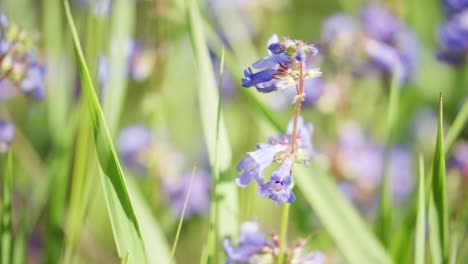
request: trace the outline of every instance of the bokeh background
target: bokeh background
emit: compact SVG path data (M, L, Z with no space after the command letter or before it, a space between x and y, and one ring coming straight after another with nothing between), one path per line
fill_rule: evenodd
M242 189L235 186L236 166L245 154L277 133L278 124L284 130L293 113L292 100L295 93L288 90L265 94L241 86L242 71L267 54L267 41L274 34L315 44L320 53L310 62L321 69L322 77L307 81L302 116L314 126L313 142L316 152L307 171L307 178L320 174L333 184L333 191L354 208L371 232L378 223L380 197L386 157L388 162L392 220L386 231L392 235L384 244L396 263L413 263L412 224L408 224L417 199L418 157L422 157L429 171L434 157L437 135L439 94L444 98L443 128L447 131L466 106L468 95L466 59L468 47L468 2L460 0L313 1L301 0L204 0L194 5L190 0L70 0L70 6L93 83L134 204L144 209L153 229L142 230L155 239L146 251L167 260L176 232L194 166L194 178L175 257L177 263L198 263L205 253L213 178L206 138L213 134L204 127L201 112L216 114L217 96L203 93L218 86L222 48L226 49L221 94L223 121L229 144L229 166L221 172L222 193L226 195L221 207L220 228L234 235L243 221L257 220L266 232L279 232L282 209L270 200L258 197L254 186ZM120 262L101 180L102 174L94 145L93 130L72 38L62 0L1 0L0 78L0 174L5 176L8 150L13 158L12 223L13 263L116 263ZM465 117L457 137L446 150L446 183L452 263L466 263L468 248L467 232L468 128ZM292 245L300 238L308 238L306 250L320 250L326 257L326 263L349 263L321 214L317 214L304 189L296 192L297 199L291 206L288 240ZM197 14L209 60L203 62L194 51L197 47L192 11ZM387 126L392 80L399 91L393 126ZM426 263L435 263L428 242L426 246ZM220 241L220 263L225 258ZM335 219L345 226L348 219Z

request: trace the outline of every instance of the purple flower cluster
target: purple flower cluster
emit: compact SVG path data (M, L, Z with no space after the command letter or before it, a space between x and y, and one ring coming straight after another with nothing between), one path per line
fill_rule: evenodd
M45 92L44 83L45 85L45 76L46 70L45 65L39 63L37 52L34 48L34 36L30 34L23 29L14 24L10 23L4 14L0 14L0 100L8 99L18 94L17 89L28 95L32 95L37 100L43 99Z
M240 187L247 187L253 178L259 187L258 193L261 197L272 199L277 205L281 203L289 203L295 201L295 196L291 189L292 178L291 174L293 163L296 162L307 164L312 156L315 152L311 142L313 128L311 123L304 123L303 117L299 117L296 139L297 147L293 153L292 146L293 120L290 120L286 135L281 135L270 137L267 144L258 144L255 151L247 153L244 159L243 158L236 168L241 173L236 179L236 184ZM263 170L270 166L274 161L282 163L279 169L273 172L269 181L265 183L263 177Z
M294 40L284 37L279 40L277 35L273 35L269 40L267 45L269 56L263 58L254 63L252 66L260 71L254 73L250 67L244 71L244 77L242 80L242 85L247 88L253 86L261 93L268 93L299 85L301 75L304 80L320 76L322 72L317 68L307 68L305 62L312 57L318 54L318 50L313 45L305 43L299 40Z
M466 63L468 46L468 1L464 0L446 0L442 2L447 15L447 21L440 26L437 32L440 45L440 49L437 53L437 58L441 61L453 66L460 66Z
M226 238L224 240L224 248L228 258L226 261L227 264L234 263L270 263L276 256L279 251L279 237L274 235L272 239L268 239L260 230L258 223L254 221L243 222L240 228L240 233L237 247L235 247L230 239ZM300 241L297 246L288 250L287 258L285 263L296 264L302 263L319 264L325 263L325 255L319 251L315 251L309 254L301 255L301 253L305 244L304 241Z
M322 39L326 53L333 58L343 62L350 63L353 69L358 69L355 73L360 75L376 69L385 74L394 73L398 70L400 83L404 83L408 81L416 68L419 58L420 44L414 33L401 21L389 11L382 6L377 4L369 4L363 8L359 20L342 13L333 15L324 22L322 28Z
M384 162L385 156L384 147L374 142L364 134L360 127L353 123L348 123L344 128L341 133L340 139L334 162L335 168L340 177L344 180L341 185L346 195L350 198L358 203L364 204L375 199L382 180L384 172ZM389 166L391 195L395 201L400 202L404 200L412 190L414 186L414 178L412 157L406 148L399 146L394 148L390 154L390 162Z

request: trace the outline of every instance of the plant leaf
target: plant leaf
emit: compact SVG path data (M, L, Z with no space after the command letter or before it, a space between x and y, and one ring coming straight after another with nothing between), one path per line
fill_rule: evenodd
M418 202L418 211L416 223L415 242L415 264L424 264L425 250L425 223L426 219L425 206L425 191L424 176L425 178L424 171L424 161L422 155L419 158L419 176L417 196Z
M12 166L12 158L11 149L7 153L7 157L5 173L2 178L3 178L3 183L2 181L3 189L2 205L1 212L1 225L0 229L1 241L1 263L11 263L12 251L12 203L12 173L13 175Z
M437 213L439 238L442 258L442 263L448 263L448 214L447 203L445 167L445 156L443 134L443 107L442 96L441 94L439 104L439 116L437 140L435 153L433 167L432 191L435 208Z
M118 253L121 259L127 256L130 263L146 263L146 257L141 236L139 224L134 211L127 189L119 162L108 130L103 115L92 81L81 47L68 2L65 0L64 3L66 15L73 38L73 41L78 62L85 98L91 119L93 131L99 163L102 170L100 174L102 184L111 222Z

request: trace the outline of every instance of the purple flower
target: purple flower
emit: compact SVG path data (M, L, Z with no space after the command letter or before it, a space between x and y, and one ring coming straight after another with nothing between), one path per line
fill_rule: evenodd
M238 163L237 170L242 173L236 178L236 184L240 187L247 187L247 186L253 178L258 184L263 184L263 176L262 174L263 170L271 164L278 153L285 150L286 148L285 146L278 144L274 145L268 146L262 148L258 148L255 152L249 152L244 159L243 158L239 164Z
M444 10L448 16L450 16L457 13L464 11L463 10L468 8L468 1L466 0L443 0L442 3Z
M224 248L226 252L228 259L226 260L226 264L242 262L248 262L256 255L261 253L266 249L264 248L273 247L273 243L264 236L260 231L257 222L250 221L242 224L240 228L240 233L238 246L234 247L231 240L227 238L224 239Z
M281 203L290 203L295 201L295 196L290 187L291 182L292 184L292 179L290 174L292 165L294 160L294 155L289 155L284 158L283 163L279 169L273 173L269 182L264 184L261 184L258 193L261 197L270 199L274 201L278 205Z
M128 71L130 76L134 81L141 82L147 79L150 75L154 67L155 60L154 59L155 56L154 51L148 48L144 48L140 43L136 41L132 41L130 45L131 45L129 52L129 67Z
M146 166L144 161L145 155L153 143L153 139L150 131L148 128L141 125L133 125L125 128L121 130L118 136L117 143L118 150L123 162L126 166L141 170L145 170Z
M401 25L399 20L392 14L386 9L382 6L378 4L370 4L365 6L361 13L361 20L364 27L365 32L372 38L376 39L383 42L391 42L395 35L400 29Z
M12 141L15 133L15 127L12 123L8 123L0 119L0 153L5 153L8 149L8 148Z
M313 128L311 123L305 123L302 117L298 116L296 143L294 151L292 147L293 129L293 119L289 122L287 134L270 137L267 144L258 144L256 151L248 153L246 157L239 163L237 168L241 173L236 179L236 184L241 187L245 187L254 179L259 186L258 194L262 197L273 199L278 205L281 201L285 203L294 201L295 197L290 187L292 180L290 172L294 162L299 162L307 165L310 159L315 153L311 140ZM275 171L270 177L270 181L264 184L262 173L264 169L270 165L274 161L281 162L282 164L279 170Z
M468 142L464 141L459 141L455 147L453 153L451 164L454 168L458 169L463 177L468 179Z
M253 67L261 71L254 73L250 67L243 72L245 76L242 80L243 86L247 88L252 86L256 87L257 91L264 93L268 93L297 85L299 76L299 71L298 65L302 65L303 69L303 78L306 79L318 77L322 73L316 68L307 68L307 64L304 63L307 58L317 55L318 51L314 46L298 40L292 40L284 37L280 42L276 34L269 39L267 46L269 56L263 58L253 63Z
M194 215L199 215L203 216L208 214L210 209L211 175L205 171L199 170L195 172L190 192L189 198L187 202L186 210L184 216L184 220ZM186 173L175 179L169 179L163 178L163 182L162 186L164 192L168 198L175 216L180 217L182 213L184 204L189 190L190 185L191 173Z
M459 66L466 63L467 52L468 48L468 8L462 12L455 15L446 22L439 27L438 31L438 35L439 41L441 48L437 53L437 57L439 60L454 66Z

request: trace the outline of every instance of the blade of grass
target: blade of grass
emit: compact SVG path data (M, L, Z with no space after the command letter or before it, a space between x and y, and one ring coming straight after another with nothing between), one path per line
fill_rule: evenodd
M188 191L184 201L183 209L180 217L176 233L175 238L173 243L170 257L169 264L173 262L172 261L174 257L178 241L184 218L187 204L188 203L191 191L192 184L196 169L196 164L193 168L191 177L190 179Z
M432 191L438 220L439 230L440 247L442 255L442 263L447 264L448 262L448 214L447 201L446 186L445 182L446 178L445 173L445 161L443 133L443 106L442 95L441 93L439 104L439 116L437 140L433 166L433 170Z
M76 54L78 60L80 72L85 98L91 119L99 163L102 170L100 175L104 193L105 196L118 253L121 259L128 253L129 263L146 263L146 257L141 236L139 224L135 214L133 206L129 196L121 168L107 127L103 115L92 81L81 47L80 43L73 20L68 2L65 0L64 5L66 15L72 35Z
M3 189L2 206L1 217L1 263L11 263L12 251L12 193L12 177L13 172L12 161L12 155L10 149L7 154L7 158L5 171L3 177L3 183L2 181Z
M296 185L302 193L334 240L337 246L349 263L363 264L368 263L392 263L392 261L375 236L370 231L353 207L339 192L336 186L326 174L319 168L312 164L310 168L305 169L299 166L296 172L295 179Z
M197 79L199 104L204 133L211 165L212 165L212 175L213 181L208 234L207 259L207 263L218 263L217 252L218 236L225 231L219 231L218 220L219 207L224 207L220 202L220 194L217 186L219 182L221 173L229 168L231 161L231 150L221 110L221 100L222 82L224 63L224 58L223 51L221 56L219 88L217 92L215 78L212 69L212 64L209 56L202 20L197 1L190 1L186 7L190 34L193 52L195 55L195 62L198 70ZM222 202L228 202L227 198Z
M439 228L438 217L433 198L432 194L430 194L430 195L428 207L429 225L428 223L429 229L429 240L431 256L432 263L442 263L442 253L440 241Z
M425 220L426 216L425 209L425 195L424 190L425 192L424 175L424 160L421 155L419 158L419 176L417 196L418 202L418 213L416 222L415 243L415 264L424 264L425 252Z
M376 232L383 245L388 248L392 231L392 198L390 192L390 173L389 171L391 154L393 146L393 137L399 101L399 93L400 89L399 84L400 68L399 64L395 64L390 86L390 94L388 112L387 111L386 129L387 133L386 138L384 173L380 196L380 206L376 226Z

